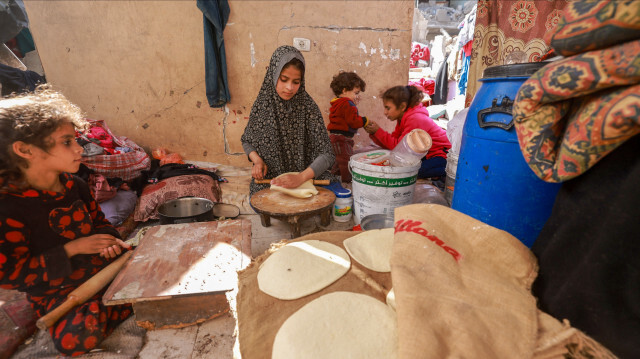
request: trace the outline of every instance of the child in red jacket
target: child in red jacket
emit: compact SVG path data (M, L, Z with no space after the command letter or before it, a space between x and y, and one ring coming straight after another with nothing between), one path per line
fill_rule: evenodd
M446 135L446 131L438 126L428 115L428 111L422 104L423 92L414 86L397 86L389 89L382 95L385 116L392 121L398 121L395 130L391 134L379 128L378 124L373 122L365 128L374 142L383 147L392 150L401 141L404 136L414 129L419 128L424 130L432 137L432 145L427 154L422 160L421 167L418 174L418 178L431 178L432 182L440 189L444 189L444 182L447 152L452 147Z
M355 72L340 72L338 75L334 76L330 86L332 90L337 97L331 100L331 105L329 118L330 122L327 127L330 133L330 139L336 159L331 172L340 175L342 182L351 182L352 178L348 168L349 159L353 154L353 148L354 144L353 137L358 129L368 125L368 121L366 117L359 115L358 110L356 106L359 101L359 93L365 91L366 84Z

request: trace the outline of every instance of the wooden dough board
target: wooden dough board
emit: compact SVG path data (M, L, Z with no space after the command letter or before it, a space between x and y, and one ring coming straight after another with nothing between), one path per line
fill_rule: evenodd
M323 188L316 187L319 193L308 198L297 198L277 191L273 191L267 188L256 193L251 197L251 205L261 212L274 216L279 216L302 215L323 210L332 204L335 199L335 194L330 190Z
M251 204L256 212L260 214L261 222L264 227L270 227L270 217L277 218L289 222L293 237L299 237L301 233L300 226L300 221L304 219L320 213L321 219L321 225L326 226L330 225L331 212L335 198L335 194L331 191L324 188L317 188L319 193L308 198L297 198L278 191L272 191L270 188L264 189L254 194L251 198Z
M107 305L111 305L168 299L197 294L208 294L227 291L234 288L237 280L234 272L248 266L251 260L251 224L249 220L231 220L176 224L151 227L140 240L139 245L128 262L111 284L103 297L103 302Z
M325 294L337 291L346 291L367 294L385 303L386 295L391 288L391 273L381 273L372 271L362 266L351 257L351 268L344 276L319 292L294 300L279 300L260 291L257 282L257 275L260 266L272 252L272 249L258 258L247 268L238 274L239 288L237 299L238 333L241 356L244 359L270 358L276 333L287 318L307 303ZM309 234L294 240L280 243L282 245L295 241L308 240L322 240L336 245L343 249L342 240L363 232L355 231L330 231Z

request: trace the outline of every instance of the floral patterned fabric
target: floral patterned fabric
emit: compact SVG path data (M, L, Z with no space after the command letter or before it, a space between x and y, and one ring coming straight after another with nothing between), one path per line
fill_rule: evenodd
M157 208L164 203L170 200L188 196L200 197L216 202L220 202L221 194L220 188L217 182L207 175L181 175L168 178L153 184L146 185L143 190L134 213L134 219L137 221L145 221L159 218Z
M241 138L242 143L247 143L254 147L267 166L267 173L265 178L274 178L284 173L291 172L300 172L304 170L317 158L322 155L328 156L332 165L335 159L327 131L319 107L306 91L304 75L299 89L292 99L285 101L277 93L275 88L277 80L284 65L294 58L299 58L304 64L304 59L298 50L291 46L281 46L273 53L261 88L251 110L249 121ZM252 179L250 186L250 195L260 190L269 187L269 184L258 184ZM323 174L316 174L315 179L329 179L336 182L338 178L326 170Z
M513 106L513 117L520 146L526 161L537 176L548 182L563 182L584 173L601 159L630 138L640 133L640 39L599 50L586 52L551 63L538 71L521 86ZM581 11L593 18L600 18L599 13L591 10L597 7L606 8L607 2L593 1L589 3L572 3L566 12L573 18ZM640 27L640 16L625 16L620 8L617 14L628 23L627 27ZM601 24L588 21L585 16L581 21L591 24L591 33L599 33L604 28L608 28L607 19ZM568 38L564 38L562 44L568 44L571 49L579 48ZM586 33L578 32L575 37L583 40ZM587 43L584 48L590 48L592 43Z
M551 39L550 44L556 52L564 56L569 56L588 51L602 49L625 42L640 38L640 1L580 1L572 3L564 9L563 13L559 20L556 31L547 33Z
M495 0L478 0L473 45L469 69L465 104L469 106L479 87L478 79L482 78L482 73L487 67L517 63L536 62L549 50L549 41L544 39L545 35L553 32L563 13L563 9L569 1L562 0L541 1L525 0L511 1Z

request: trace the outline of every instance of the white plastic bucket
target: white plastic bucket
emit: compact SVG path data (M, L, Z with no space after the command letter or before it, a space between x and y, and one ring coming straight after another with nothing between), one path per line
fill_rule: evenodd
M355 158L362 155L355 155L351 157L349 164L352 176L352 185L354 205L353 215L355 224L360 224L361 219L372 214L394 214L393 209L412 203L416 182L421 163L408 167L379 166L357 162Z
M458 166L458 155L452 152L447 153L447 162L445 170L446 174L445 187L444 195L446 200L449 205L451 205L452 198L455 186L457 166Z

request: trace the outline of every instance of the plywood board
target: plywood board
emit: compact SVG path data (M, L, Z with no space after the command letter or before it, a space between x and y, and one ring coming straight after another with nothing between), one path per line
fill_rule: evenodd
M233 220L189 223L157 226L150 228L140 240L140 243L129 261L114 280L103 297L103 302L108 305L167 299L190 295L207 294L232 290L237 284L237 271L248 266L251 261L251 251L250 247L251 225L249 220Z
M230 307L224 292L215 294L203 294L188 296L180 296L165 300L142 301L133 303L134 312L137 325L148 330L175 328L180 328L200 323L217 317L229 311Z

